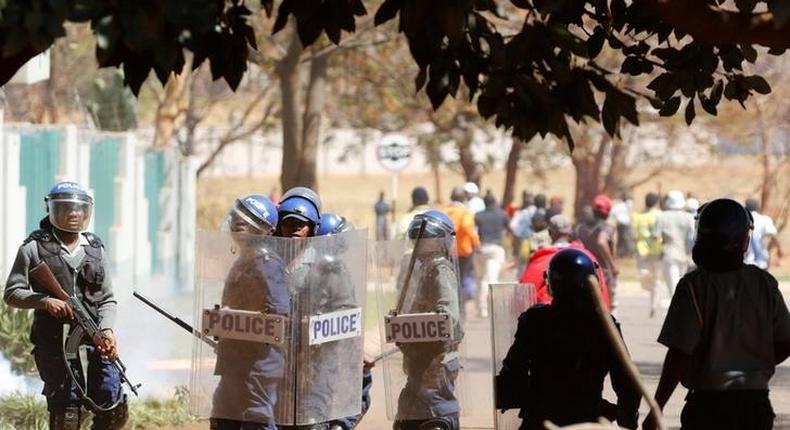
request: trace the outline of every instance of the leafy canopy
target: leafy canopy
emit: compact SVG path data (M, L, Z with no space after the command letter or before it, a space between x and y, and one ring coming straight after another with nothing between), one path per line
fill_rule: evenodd
M621 119L638 125L637 100L647 100L664 116L674 115L685 102L685 119L690 125L698 107L715 116L722 98L743 103L754 93L766 94L772 90L764 78L744 72L744 63L757 61L756 45L767 46L772 54L781 54L790 43L790 3L785 0L697 0L510 0L385 0L378 4L374 17L376 26L397 18L398 30L406 36L411 54L419 69L415 82L417 91L424 89L436 109L450 96L455 98L462 81L468 88L469 100L476 100L478 112L522 139L552 134L572 141L568 122L600 121L608 133L617 136ZM208 60L214 79L224 79L235 90L246 70L250 49L256 49L254 33L248 19L260 19L249 9L256 5L237 0L0 0L0 82L6 82L23 61L48 48L56 38L64 36L64 21L90 22L96 38L96 57L101 67L123 67L125 84L136 94L152 69L163 84L172 72L179 73L184 65L184 48L194 53L193 69ZM308 47L323 34L335 44L341 43L342 32L355 32L358 18L368 13L362 0L279 0L273 32L281 31L292 19L303 45ZM260 5L269 17L274 14L275 0L261 0ZM732 3L737 10L725 9Z

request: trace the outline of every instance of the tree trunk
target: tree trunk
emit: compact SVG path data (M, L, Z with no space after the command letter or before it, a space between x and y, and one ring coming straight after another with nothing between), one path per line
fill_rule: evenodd
M611 152L609 156L609 166L604 179L602 192L609 194L610 196L620 192L625 192L625 180L627 169L625 157L626 153L626 143L621 139L611 139Z
M758 101L755 105L755 110L760 128L762 177L760 195L760 212L766 212L766 209L769 207L775 178L772 170L771 161L772 140L770 127L766 125L763 109Z
M506 165L506 176L501 204L504 207L512 202L514 198L515 190L516 175L518 170L518 166L522 152L526 143L519 139L513 139Z
M576 173L576 194L574 200L574 217L579 220L585 205L591 205L594 196L600 192L602 179L601 174L601 167L606 150L607 142L609 142L608 137L602 137L600 142L596 144L590 136L584 135L580 139L576 139L577 144L576 149L572 155L572 160Z
M480 185L480 182L482 174L480 167L474 159L472 148L472 144L474 140L474 127L468 126L463 129L460 133L457 133L456 142L459 155L459 160L466 182L473 182Z
M309 80L304 108L302 142L297 174L291 186L305 186L317 190L316 173L316 159L319 140L322 113L326 99L326 93L328 62L330 54L326 54L312 57Z
M282 103L282 112L283 154L281 172L281 186L284 191L296 185L302 144L302 117L300 113L300 59L302 48L297 33L293 30L286 54L277 64L276 71L279 78Z

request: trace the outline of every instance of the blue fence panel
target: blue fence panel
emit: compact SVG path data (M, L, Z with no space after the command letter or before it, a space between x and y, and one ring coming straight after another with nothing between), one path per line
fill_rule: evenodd
M103 137L90 144L90 186L94 192L94 231L104 242L107 248L115 246L109 233L115 218L115 178L118 173L120 137Z
M28 232L38 229L39 222L46 212L43 199L54 184L59 170L60 148L60 142L63 137L62 131L56 130L33 130L20 132L20 184L26 188L26 228Z
M148 236L151 246L151 273L157 273L162 271L158 241L158 232L162 218L162 208L160 198L161 191L165 184L166 179L165 162L165 154L160 151L155 151L145 154L144 183L144 193L148 203Z

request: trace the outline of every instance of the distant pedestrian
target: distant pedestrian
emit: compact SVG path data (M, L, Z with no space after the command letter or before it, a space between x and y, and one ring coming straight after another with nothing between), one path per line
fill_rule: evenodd
M549 200L549 205L546 211L546 221L550 220L554 215L562 214L563 210L564 204L562 197L554 195Z
M479 317L484 318L488 316L488 285L498 282L501 270L506 258L506 253L502 243L505 231L510 231L507 215L497 204L496 198L491 194L487 194L484 199L486 209L475 214L475 224L478 230L481 244L479 258L480 262L479 266L483 272L478 276L479 286L477 298Z
M762 269L768 269L770 261L769 245L773 242L777 242L776 236L778 232L771 217L760 213L760 208L757 199L750 198L745 201L746 208L750 211L754 220L754 228L751 237L750 244L745 256L745 262L748 264L753 264Z
M480 241L475 225L474 213L465 206L466 193L462 187L456 187L452 190L451 197L451 204L445 208L444 212L449 216L455 226L457 251L461 284L464 302L476 299L477 295L475 280L474 253L479 251ZM464 306L462 306L462 313L464 313Z
M411 195L411 199L412 205L407 213L401 216L398 221L396 234L398 239L405 239L408 231L409 226L415 215L422 213L430 209L429 202L429 195L426 189L420 185L413 188Z
M689 240L694 234L694 218L685 211L686 202L684 194L680 191L674 190L668 193L665 199L665 209L656 219L655 234L662 239L662 262L664 269L664 276L671 296L674 292L675 288L682 275L686 274L691 258L691 249L689 249Z
M635 238L636 260L641 287L650 293L650 305L649 316L653 317L659 304L660 290L660 285L663 278L663 268L661 259L662 251L661 237L656 235L655 228L658 216L661 212L658 208L659 197L656 193L650 192L645 195L645 207L644 211L633 215L632 225ZM671 291L668 292L671 297Z
M617 279L619 272L614 259L614 227L607 223L612 205L611 199L606 194L598 194L593 198L592 213L592 219L585 219L577 227L576 231L577 237L594 256L601 265L605 275L610 294L612 310L617 307Z
M376 240L387 240L389 236L388 216L392 211L391 205L384 200L384 192L381 191L378 199L374 205L376 232Z
M632 256L634 252L634 241L631 224L631 219L633 208L633 201L627 193L623 193L619 202L612 206L611 214L616 224L617 241L616 242L616 251L615 253L618 258L627 258Z
M463 188L466 194L466 206L474 213L480 212L485 209L485 204L483 200L479 195L479 189L478 185L473 182L467 182Z
M530 239L533 232L531 224L532 222L532 217L536 210L533 194L523 190L522 195L522 202L521 206L514 214L510 221L510 229L514 237L513 250L513 254L516 258L517 264L517 273L521 273L530 257Z
M604 274L597 260L584 246L581 242L572 239L572 222L562 214L553 216L549 221L547 230L552 240L551 246L542 247L532 254L526 267L519 279L520 283L534 285L536 294L536 304L549 304L553 301L546 284L545 273L551 259L557 252L567 248L574 248L584 251L594 261L604 303L609 309L610 305L610 298Z

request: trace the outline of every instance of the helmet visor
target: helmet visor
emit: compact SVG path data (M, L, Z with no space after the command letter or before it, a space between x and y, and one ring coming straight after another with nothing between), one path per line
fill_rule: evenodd
M273 231L273 226L259 220L248 211L237 201L226 216L222 223L221 230L223 231L235 233L259 234L270 235Z
M61 230L69 232L78 233L87 230L91 218L93 205L92 202L77 198L55 198L47 201L50 224Z

